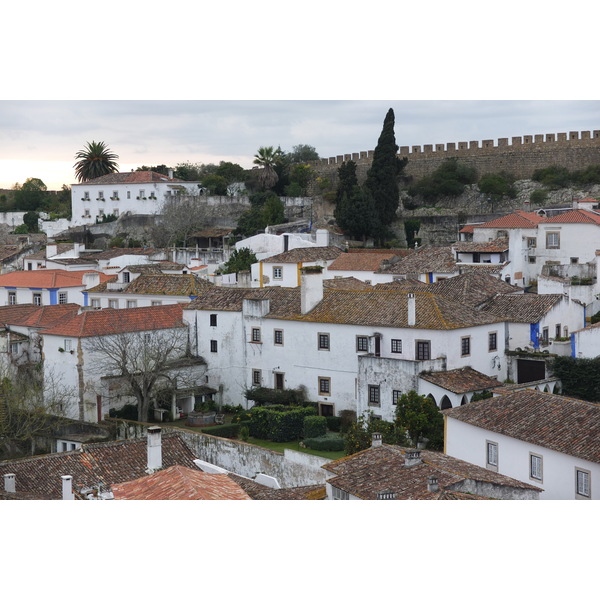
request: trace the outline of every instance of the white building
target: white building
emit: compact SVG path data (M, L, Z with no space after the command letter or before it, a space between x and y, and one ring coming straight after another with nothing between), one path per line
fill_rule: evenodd
M189 182L150 171L133 171L129 173L111 173L80 184L73 184L71 188L72 226L95 224L97 220L101 221L104 216L119 216L126 213L137 214L160 214L165 201L176 195L196 196L203 192L200 182Z
M542 488L539 498L564 500L600 498L600 406L589 402L531 390L523 390L498 396L445 411L445 454Z

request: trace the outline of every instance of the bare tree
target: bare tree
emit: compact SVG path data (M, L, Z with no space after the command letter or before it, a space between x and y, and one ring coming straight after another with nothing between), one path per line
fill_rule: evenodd
M204 207L192 197L175 195L168 198L164 203L161 209L160 225L156 227L153 232L153 239L156 245L160 247L166 247L181 243L186 247L190 235L204 227L206 223L206 216Z
M119 311L115 311L114 329L105 335L84 339L84 350L90 353L86 362L90 362L89 370L100 376L116 376L121 378L125 391L137 399L138 420L146 421L151 403L155 400L156 393L162 381L168 379L173 368L177 361L186 355L188 347L188 333L185 324L175 328L128 332L119 327Z

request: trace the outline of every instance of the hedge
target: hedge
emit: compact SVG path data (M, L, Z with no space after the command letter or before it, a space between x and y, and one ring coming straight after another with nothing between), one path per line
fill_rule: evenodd
M327 427L329 431L336 432L340 432L341 428L341 417L337 416L329 416L325 418L327 422Z
M340 437L319 437L315 438L308 438L303 440L303 444L308 448L320 451L343 451L345 442L344 438Z
M227 424L208 427L200 429L204 433L220 437L233 439L238 437L240 428L240 423L232 424Z
M327 420L325 416L320 416L312 415L304 418L303 438L317 438L325 435L327 431Z
M255 407L250 410L250 436L260 439L267 439L276 442L286 442L303 438L304 417L315 415L316 411L316 407L295 408L291 408L281 406Z

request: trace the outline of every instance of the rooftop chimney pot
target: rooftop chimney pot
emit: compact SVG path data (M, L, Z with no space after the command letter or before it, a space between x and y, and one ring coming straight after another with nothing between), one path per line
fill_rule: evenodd
M4 488L6 492L11 493L16 493L16 478L15 480L16 475L13 473L8 473L4 475Z
M162 468L162 451L161 432L161 428L156 426L147 428L147 470L151 472Z
M405 453L405 467L411 467L417 464L421 463L421 451L417 449L412 450L407 450Z
M383 490L385 491L381 491L377 492L376 500L395 500L396 498L396 493L390 490Z
M407 296L407 324L412 327L416 325L416 302L414 293L409 293Z
M439 491L438 478L435 476L429 476L428 481L427 488L429 492L437 492Z
M377 447L382 446L382 434L378 432L376 432L372 434L372 447Z
M61 476L62 482L62 500L74 500L74 495L72 489L72 476L68 475L63 475L65 476Z

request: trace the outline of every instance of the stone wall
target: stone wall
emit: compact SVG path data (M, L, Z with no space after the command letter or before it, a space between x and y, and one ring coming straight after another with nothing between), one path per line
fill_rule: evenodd
M506 171L519 179L528 179L536 169L554 165L561 166L571 170L578 170L594 164L600 164L600 130L550 134L541 134L512 137L509 144L509 138L499 138L496 144L491 140L433 144L421 146L400 146L398 156L409 160L404 174L417 178L427 175L440 166L443 161L450 158L455 158L477 169L480 175L502 171ZM342 162L352 160L357 163L357 175L360 182L364 181L368 169L372 163L373 150L321 159L310 164L320 176L329 178L337 187L337 170Z

